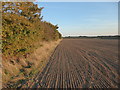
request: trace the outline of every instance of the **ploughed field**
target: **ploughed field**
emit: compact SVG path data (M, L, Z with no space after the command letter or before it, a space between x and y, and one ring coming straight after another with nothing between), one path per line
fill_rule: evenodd
M39 73L35 79L34 83L33 83L28 87L33 88L116 88L118 84L118 42L117 40L99 39L63 39L59 45L57 47L51 57L48 63L41 73Z

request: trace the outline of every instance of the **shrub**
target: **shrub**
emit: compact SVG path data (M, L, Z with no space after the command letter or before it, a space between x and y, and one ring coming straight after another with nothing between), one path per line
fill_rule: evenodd
M35 47L35 43L37 43L39 41L45 41L56 40L60 38L61 38L61 34L58 31L58 26L45 21L42 21L41 11L43 8L44 7L38 8L38 6L37 5L31 2L3 2L2 5L2 52L5 57L11 56L15 56L20 57L18 56L24 55L33 51L34 51Z

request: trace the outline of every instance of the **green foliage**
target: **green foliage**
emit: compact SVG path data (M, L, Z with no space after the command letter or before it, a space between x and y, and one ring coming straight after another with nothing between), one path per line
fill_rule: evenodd
M58 27L57 25L52 25L51 23L44 21L42 21L41 12L41 10L44 8L37 8L39 7L31 2L15 2L3 2L2 5L2 51L4 56L19 56L24 55L31 52L35 49L35 43L37 43L39 41L45 41L56 40L60 38L61 38L61 34L57 31Z

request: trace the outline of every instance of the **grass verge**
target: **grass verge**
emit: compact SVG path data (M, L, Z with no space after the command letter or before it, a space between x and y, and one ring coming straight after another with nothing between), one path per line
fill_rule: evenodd
M25 57L22 57L18 59L7 61L3 60L2 63L3 63L2 80L3 88L17 88L24 87L24 88L28 87L31 82L32 84L33 79L37 74L41 72L46 65L49 59L49 58L56 47L59 43L60 43L61 39L60 40L47 42L38 42L38 47L40 48L37 48L34 52L30 54Z

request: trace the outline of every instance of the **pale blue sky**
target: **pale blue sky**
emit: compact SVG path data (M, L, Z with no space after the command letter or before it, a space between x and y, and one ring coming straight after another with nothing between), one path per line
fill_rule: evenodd
M46 21L50 22L54 24L58 24L59 28L58 30L62 33L63 37L64 36L74 35L72 36L79 35L77 36L82 35L114 35L118 34L118 3L116 2L38 2L39 7L44 7L44 9L42 11L43 19Z

